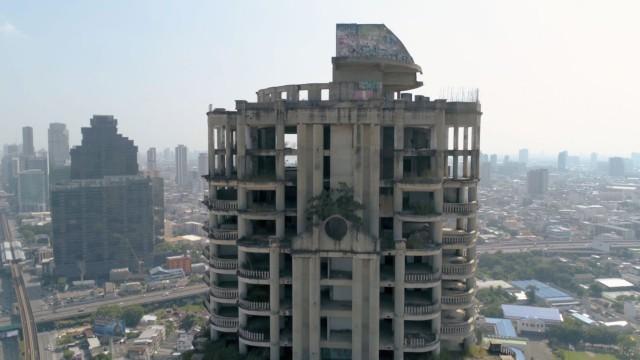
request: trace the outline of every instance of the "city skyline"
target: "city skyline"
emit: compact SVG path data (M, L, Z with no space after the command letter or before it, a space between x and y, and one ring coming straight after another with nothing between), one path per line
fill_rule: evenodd
M483 149L486 153L516 154L524 142L532 150L553 154L566 149L572 154L630 155L640 129L635 122L640 112L622 100L633 96L640 73L634 64L638 62L639 53L627 45L640 35L640 30L631 17L639 5L622 1L615 7L600 7L591 2L540 3L524 5L497 2L466 3L467 13L460 13L456 4L414 4L412 13L379 3L341 4L339 13L315 4L304 10L292 2L285 2L281 8L257 4L232 7L202 3L189 8L177 4L164 7L151 6L151 2L112 2L106 5L44 3L36 9L18 3L0 5L0 47L9 55L0 60L0 76L7 80L0 84L0 97L10 106L0 106L1 143L17 143L22 125L33 125L36 148L46 147L45 129L49 122L65 122L70 130L71 145L80 141L79 127L94 114L113 114L119 117L123 131L140 140L140 148L173 146L183 143L192 149L206 150L206 139L202 134L202 117L208 103L233 108L232 97L252 99L256 96L247 90L271 83L296 83L312 72L314 81L327 81L331 75L323 65L333 52L333 44L320 34L330 31L336 22L387 23L408 45L423 67L424 90L416 93L436 98L459 87L481 89L480 98L484 104ZM118 29L111 26L111 15L120 14ZM208 21L211 13L224 14L215 22ZM256 63L251 54L269 54ZM616 66L608 66L608 56L616 57ZM567 18L573 19L571 28L564 25ZM287 27L278 24L286 15ZM272 41L281 36L288 41ZM237 80L249 84L244 89ZM154 124L151 135L147 125ZM458 19L452 27L449 19Z

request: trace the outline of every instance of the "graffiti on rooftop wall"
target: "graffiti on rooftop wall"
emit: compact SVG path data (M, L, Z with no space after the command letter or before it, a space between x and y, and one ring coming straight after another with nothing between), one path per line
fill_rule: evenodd
M367 100L373 98L378 94L382 93L382 84L380 81L370 80L367 80L358 82L358 88L354 91L352 99L356 100Z
M379 24L337 24L336 31L336 56L341 57L363 57L380 58L407 63L414 63L412 58L402 43L385 25Z

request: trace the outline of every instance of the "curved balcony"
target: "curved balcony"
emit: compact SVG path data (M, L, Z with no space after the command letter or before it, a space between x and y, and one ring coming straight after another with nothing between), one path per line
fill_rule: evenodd
M226 303L236 303L238 296L238 292L237 288L229 288L219 287L212 285L210 290L210 294L215 298L217 302Z
M234 274L237 269L237 259L233 259L221 258L214 256L210 256L209 261L210 267L215 271L219 273Z
M219 212L234 212L238 210L238 200L228 200L212 199L207 196L204 197L203 203L210 211Z
M478 203L475 201L467 203L443 203L443 213L448 214L453 214L461 216L466 216L471 215L477 212L478 208Z
M254 331L240 328L238 332L239 332L239 337L240 341L252 346L263 347L270 347L268 333L260 331Z
M278 238L274 236L252 235L254 236L245 236L239 239L237 242L238 247L243 251L247 252L262 253L268 253L270 247L274 244L279 244L280 242Z
M465 308L470 307L473 303L475 290L473 289L463 291L459 291L443 290L443 293L441 297L442 307L446 309L450 309Z
M477 233L476 231L468 232L460 230L444 230L442 236L442 241L444 249L449 249L462 248L467 247L471 245L475 242Z
M456 263L454 262L444 263L442 269L444 277L448 279L460 278L464 278L469 277L474 275L476 267L476 260L469 260L465 262Z
M439 314L441 308L440 303L431 304L409 303L405 303L404 309L405 317L410 318L422 318L431 316Z
M247 269L239 268L237 272L239 278L242 278L245 282L259 284L269 284L270 274L269 270L251 270Z
M264 315L264 313L270 311L270 305L269 301L253 301L240 299L238 304L240 309L241 309L248 313L256 315Z
M211 276L208 270L203 273L202 279L203 281L206 285L210 285L211 281Z
M473 329L473 317L465 321L448 323L442 323L441 328L441 337L452 338L465 337L469 336Z
M441 280L441 273L438 271L433 271L432 269L426 268L422 266L409 266L413 264L408 264L405 271L405 282L413 284L426 283L433 283L437 282Z
M439 345L439 341L438 337L434 334L407 333L404 338L404 347L406 352L426 352L433 351L437 349Z
M216 229L208 228L208 236L212 243L220 245L234 245L238 238L238 234L237 230L230 230Z
M231 317L221 316L214 313L210 318L210 323L215 330L223 332L237 332L238 326L238 317Z

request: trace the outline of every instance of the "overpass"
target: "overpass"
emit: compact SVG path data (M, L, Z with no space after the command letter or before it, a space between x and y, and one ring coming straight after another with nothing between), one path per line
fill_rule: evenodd
M581 240L577 241L536 241L538 242L525 241L503 242L488 244L482 244L477 246L477 252L480 254L486 253L488 254L500 252L505 253L511 253L531 251L563 251L568 250L583 251L590 250L596 252L598 251L593 249L591 240ZM640 240L623 240L619 241L605 242L613 248L630 247L640 247Z
M26 288L20 265L17 261L12 261L10 265L11 275L15 291L22 330L22 334L24 346L24 360L39 360L40 358L37 331L36 323L32 311L30 302L27 295ZM13 238L8 220L4 212L0 212L0 221L1 233L4 241L12 244ZM11 250L13 253L13 245L11 245ZM14 260L17 257L13 256Z

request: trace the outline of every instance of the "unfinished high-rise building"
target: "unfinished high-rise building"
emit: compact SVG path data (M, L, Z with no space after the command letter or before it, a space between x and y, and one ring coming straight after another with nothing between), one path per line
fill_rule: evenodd
M273 359L409 359L437 353L443 348L461 351L474 340L477 203L481 110L476 91L453 93L455 100L435 100L405 92L422 86L416 76L421 70L399 39L383 25L338 24L332 82L277 86L257 91L257 102L236 101L236 110L208 109L209 162L208 193L203 200L210 212L207 228L210 241L204 250L211 267L205 278L211 289L205 302L210 314L211 337L238 341L241 353L263 347Z

